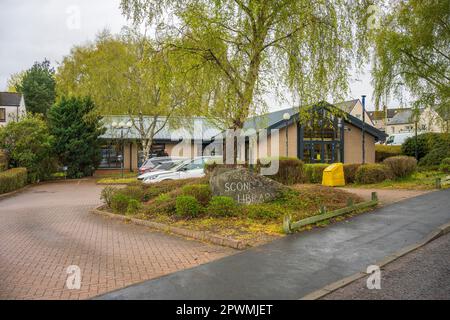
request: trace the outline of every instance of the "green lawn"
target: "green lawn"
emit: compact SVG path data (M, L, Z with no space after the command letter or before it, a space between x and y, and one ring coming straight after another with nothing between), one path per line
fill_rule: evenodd
M129 184L137 181L137 175L136 173L128 172L124 172L123 178L122 179L122 174L119 172L114 174L97 177L97 181L96 179L97 184L106 185L116 185Z

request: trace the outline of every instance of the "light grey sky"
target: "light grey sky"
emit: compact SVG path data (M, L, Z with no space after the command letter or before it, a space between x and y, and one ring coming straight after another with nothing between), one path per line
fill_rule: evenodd
M104 28L108 28L114 33L119 32L122 26L127 23L125 19L121 14L119 7L120 0L0 0L0 42L1 46L0 55L0 91L5 90L7 81L11 74L27 69L36 61L41 61L47 57L55 68L65 55L69 54L70 50L74 45L86 43L87 41L95 39L96 34ZM351 92L348 96L348 99L360 98L363 93L368 96L368 109L373 109L372 92L372 87L370 83L370 75L368 70L362 75L353 75L351 83ZM282 105L273 98L267 98L270 110L280 109L289 105Z

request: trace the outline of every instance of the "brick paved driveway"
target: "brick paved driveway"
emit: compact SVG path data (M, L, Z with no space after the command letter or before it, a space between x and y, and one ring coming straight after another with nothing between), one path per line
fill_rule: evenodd
M126 224L88 213L89 209L99 204L99 195L101 188L90 181L55 183L33 187L13 197L0 200L0 299L84 299L135 283L199 265L235 252L234 250L190 240L153 231L144 227ZM80 290L70 290L66 288L67 268L70 264L81 267L82 284Z

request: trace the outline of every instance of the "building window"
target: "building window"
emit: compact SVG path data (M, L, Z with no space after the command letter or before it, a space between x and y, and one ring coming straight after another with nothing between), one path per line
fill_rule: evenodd
M0 122L6 122L6 109L4 108L0 108Z
M343 161L341 156L343 152L341 140L342 130L339 125L339 119L325 108L320 108L312 111L311 119L305 124L301 128L302 133L301 136L299 157L306 163L334 163Z
M99 168L106 169L120 169L121 167L121 154L123 157L120 146L115 144L108 144L110 145L105 145L101 147L101 161L99 167Z

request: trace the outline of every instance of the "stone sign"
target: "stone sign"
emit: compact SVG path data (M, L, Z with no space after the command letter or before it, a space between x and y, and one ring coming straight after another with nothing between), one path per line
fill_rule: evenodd
M213 171L210 180L210 185L214 196L227 196L232 198L237 202L241 204L252 204L261 203L275 199L278 194L285 188L285 186L275 181L252 172L244 168L218 168Z

